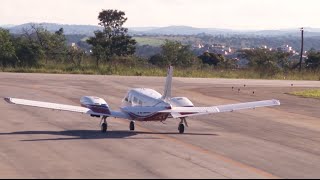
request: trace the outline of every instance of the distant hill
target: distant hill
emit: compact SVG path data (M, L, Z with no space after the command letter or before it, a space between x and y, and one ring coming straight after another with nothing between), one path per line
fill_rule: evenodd
M285 30L270 30L258 31L252 32L253 35L268 36L273 36L271 37L278 36L301 36L301 31L298 29L289 29ZM305 36L307 37L320 36L320 29L312 28L306 28L305 31Z
M156 29L158 29L158 27L130 27L128 28L130 31L143 32L148 31Z
M199 34L220 35L244 35L253 36L251 35L258 36L300 36L300 32L299 28L295 29L270 30L256 31L250 30L252 31L245 31L225 29L211 28L198 28L187 26L171 26L167 27L128 27L130 35L195 35ZM54 32L61 28L65 29L64 30L65 34L70 35L76 35L74 34L81 35L92 36L95 31L101 29L101 26L85 25L70 25L50 23L41 23L36 25L41 25L49 30L49 31ZM0 25L2 27L9 29L11 33L17 34L21 34L24 28L30 28L32 23L23 24L15 26L11 25ZM312 37L313 36L320 36L320 28L305 28L306 36Z
M171 26L167 27L159 28L154 28L150 30L141 32L139 32L148 35L152 35L156 34L161 35L195 35L205 33L205 34L214 35L242 35L269 36L300 36L300 30L298 29L274 30L252 31L254 30L248 31L244 31L227 29L209 28L197 28L186 26ZM305 31L305 35L308 36L320 36L320 29L318 28L306 28Z
M5 25L0 25L1 28L7 28L5 29L10 28L16 26L11 24L7 24Z
M196 28L188 26L168 26L170 27L154 28L150 30L142 32L146 34L151 34L170 35L195 35L203 33L215 35L213 34L224 34L235 33L234 31L226 29L219 29L201 28Z
M23 33L23 29L28 29L30 28L32 24L40 25L42 26L51 32L54 32L60 29L61 28L63 28L66 35L73 35L77 34L91 36L93 35L94 31L101 29L102 28L98 26L88 25L67 25L63 24L47 23L26 23L28 24L24 24L15 26L8 28L9 29L11 33L18 34L19 34Z
M34 24L38 26L42 26L51 32L55 32L61 28L63 28L66 35L81 35L92 36L94 35L94 31L98 30L102 30L102 27L98 26L90 25L70 25L66 24L46 23L25 23L27 24L15 25L8 26L6 25L0 26L4 28L9 29L11 33L15 34L19 34L23 33L23 29L28 29ZM138 31L145 31L153 29L152 27L145 27L147 28L140 27L135 28L129 29L129 33L134 34Z

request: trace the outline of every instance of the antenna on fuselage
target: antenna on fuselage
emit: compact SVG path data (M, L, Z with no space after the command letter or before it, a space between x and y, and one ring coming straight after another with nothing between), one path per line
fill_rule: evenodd
M166 79L165 88L164 86L164 91L163 95L161 99L163 100L167 100L171 98L171 90L172 82L173 70L173 66L169 66L167 75Z

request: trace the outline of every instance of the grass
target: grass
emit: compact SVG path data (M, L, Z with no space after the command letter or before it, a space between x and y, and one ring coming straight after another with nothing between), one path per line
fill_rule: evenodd
M59 65L49 65L37 67L27 68L1 68L0 71L4 72L27 73L40 73L63 74L81 74L104 75L109 75L132 76L166 76L167 68L160 68L152 66L139 66L117 65L103 65L98 68L92 65L85 65L80 67L69 65L65 65L61 64ZM320 74L315 72L291 72L284 75L282 72L272 76L266 76L263 74L250 70L245 69L233 70L223 70L208 68L197 69L193 68L189 68L183 69L175 68L174 75L176 77L183 77L206 78L221 78L244 79L259 79L288 80L320 80Z
M156 47L159 47L164 44L165 40L161 39L146 37L134 37L134 38L140 46L141 45L148 45Z
M290 93L290 94L303 97L310 98L319 98L320 100L320 89L313 89L311 90L307 90L303 91L295 92Z
M201 38L185 36L168 36L162 35L164 36L136 36L132 37L137 41L138 44L143 45L148 45L158 47L164 44L165 40L178 41L182 43L183 44L191 44L188 42L200 42L202 41Z

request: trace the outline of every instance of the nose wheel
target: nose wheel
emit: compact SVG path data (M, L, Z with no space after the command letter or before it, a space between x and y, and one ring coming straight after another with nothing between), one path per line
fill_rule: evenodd
M133 121L130 122L130 128L129 126L130 131L134 131L135 129L135 122Z
M107 123L102 123L101 127L101 131L102 133L106 133L107 131L107 125L108 127Z
M107 117L103 117L102 119L101 126L101 131L102 133L106 133L107 131L108 126L107 121L106 122Z

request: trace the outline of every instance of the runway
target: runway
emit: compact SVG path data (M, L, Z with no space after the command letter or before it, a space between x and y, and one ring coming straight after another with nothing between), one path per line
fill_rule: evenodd
M173 78L173 96L186 96L197 106L209 106L272 99L279 99L282 103L280 107L265 108L189 118L189 127L183 135L177 133L179 121L170 119L164 123L136 123L137 132L129 132L129 121L112 118L108 119L109 126L107 134L102 134L99 127L100 119L90 117L86 115L11 105L0 99L0 178L7 178L225 178L320 178L320 100L297 97L286 94L294 91L320 87L320 81L281 81ZM0 73L0 97L12 97L74 105L80 105L79 101L82 96L91 95L100 97L106 100L113 110L118 109L125 94L131 88L143 87L155 89L162 94L165 77L136 77L77 75L27 74Z

